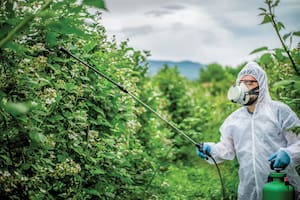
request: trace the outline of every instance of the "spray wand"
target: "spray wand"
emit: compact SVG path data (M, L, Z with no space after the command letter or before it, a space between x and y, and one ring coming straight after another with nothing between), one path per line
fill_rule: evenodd
M146 108L167 124L172 128L183 136L195 145L199 151L205 154L210 158L212 159L217 168L222 187L223 200L224 198L225 200L225 192L224 185L221 174L220 170L215 160L208 152L204 152L202 148L203 144L196 143L196 142L182 131L175 126L173 122L170 122L158 113L148 105L141 100L123 86L115 81L86 62L72 54L71 52L63 47L60 47L60 50L64 53L70 56L79 62L93 71L97 74L116 86L122 91L127 94L131 97L136 101Z

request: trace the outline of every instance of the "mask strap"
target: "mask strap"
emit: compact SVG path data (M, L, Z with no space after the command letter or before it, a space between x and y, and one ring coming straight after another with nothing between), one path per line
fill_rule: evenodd
M258 95L259 93L259 86L258 86L254 88L247 93L250 95L254 95L252 94Z

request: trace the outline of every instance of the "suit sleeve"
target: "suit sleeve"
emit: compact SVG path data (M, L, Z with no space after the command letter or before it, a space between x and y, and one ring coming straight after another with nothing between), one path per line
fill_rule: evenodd
M283 150L287 152L290 156L293 164L296 165L300 164L300 134L296 134L293 130L297 127L299 131L300 125L300 121L296 114L287 106L285 104L280 110L278 115L281 126L281 128L288 142L287 147L281 148Z

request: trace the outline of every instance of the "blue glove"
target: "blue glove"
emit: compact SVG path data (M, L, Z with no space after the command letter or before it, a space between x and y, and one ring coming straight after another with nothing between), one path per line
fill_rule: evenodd
M290 158L288 154L284 151L282 150L280 150L270 156L268 159L268 161L270 161L274 160L273 167L274 168L283 168L283 170L286 166L287 167L290 162Z
M202 144L204 145L200 145L200 150L197 145L196 151L198 156L204 159L208 159L207 153L208 154L210 154L211 150L211 147L207 144Z

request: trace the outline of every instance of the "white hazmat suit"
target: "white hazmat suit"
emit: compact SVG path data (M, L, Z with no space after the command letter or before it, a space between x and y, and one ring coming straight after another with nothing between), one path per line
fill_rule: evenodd
M283 171L287 173L290 183L294 186L297 193L297 198L300 199L299 195L300 189L300 178L295 169L296 166L300 164L300 136L288 130L290 127L300 126L300 121L296 114L286 105L283 103L272 100L269 93L266 74L264 70L255 62L249 62L240 72L236 81L237 85L243 75L251 75L258 81L259 87L259 94L255 108L254 113L249 113L246 106L241 107L230 115L224 122L220 128L221 138L219 143L205 143L211 146L211 155L215 158L217 162L221 162L225 160L234 160L235 154L240 165L239 170L239 175L238 200L258 200L262 199L262 193L263 185L267 182L267 178L271 170L268 157L279 150L287 152L290 157L290 165Z

